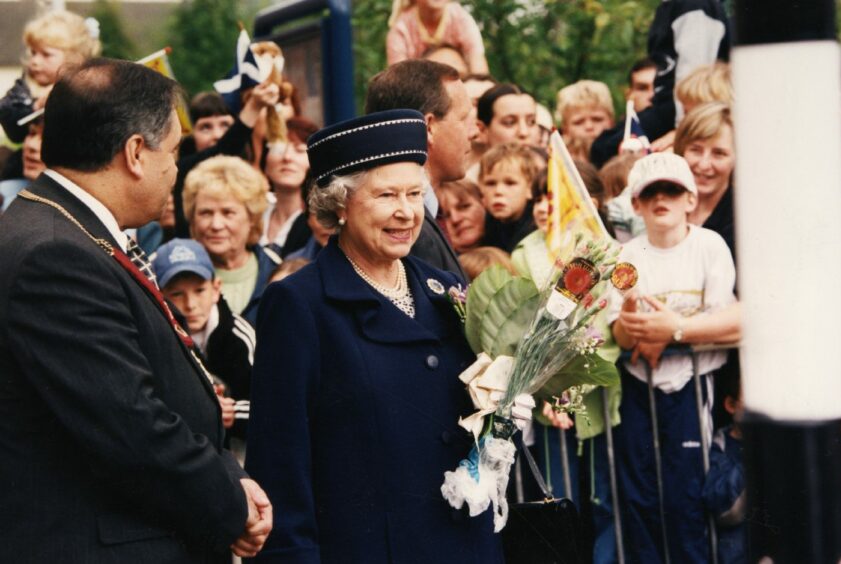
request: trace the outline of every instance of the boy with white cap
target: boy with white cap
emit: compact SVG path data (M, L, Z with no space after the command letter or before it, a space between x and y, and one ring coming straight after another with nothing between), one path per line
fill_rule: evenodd
M691 342L723 342L738 339L738 331L713 312L734 303L735 266L725 241L715 232L689 224L686 216L697 204L697 190L692 173L683 157L668 153L653 153L636 162L629 175L634 210L645 222L647 232L626 244L619 259L633 263L639 271L639 282L633 292L613 300L608 316L616 342L624 349L633 351L630 361L619 361L623 390L621 421L616 433L620 488L625 498L620 505L624 514L623 525L628 562L660 562L664 553L662 527L666 526L667 549L673 562L707 562L709 558L703 507L700 499L703 476L701 441L694 386L690 384L693 373L692 359L687 353L659 358L667 345ZM653 382L663 471L666 524L660 522L647 381L649 367L639 360L641 356L649 365ZM712 373L726 362L726 352L699 353L698 366L702 381L706 436L711 432Z

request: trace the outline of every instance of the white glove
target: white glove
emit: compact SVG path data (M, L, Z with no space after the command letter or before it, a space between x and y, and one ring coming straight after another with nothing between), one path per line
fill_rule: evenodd
M514 398L514 402L512 406L511 417L517 427L522 431L532 419L532 412L536 405L534 398L529 394L520 394Z

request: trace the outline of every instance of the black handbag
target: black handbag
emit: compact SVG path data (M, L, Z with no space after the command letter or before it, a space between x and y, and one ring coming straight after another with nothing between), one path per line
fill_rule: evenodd
M580 564L585 561L582 547L578 511L571 500L555 498L549 490L534 460L527 447L521 445L520 449L544 496L543 500L539 501L510 504L507 524L501 533L503 548L506 564Z

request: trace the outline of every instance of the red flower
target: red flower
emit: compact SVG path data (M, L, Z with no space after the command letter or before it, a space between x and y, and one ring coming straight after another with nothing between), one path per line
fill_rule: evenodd
M594 301L594 297L589 292L584 295L582 302L582 305L586 308L590 307Z
M598 274L593 265L584 259L578 258L566 266L563 275L563 284L565 289L574 295L580 298L594 286L598 280Z

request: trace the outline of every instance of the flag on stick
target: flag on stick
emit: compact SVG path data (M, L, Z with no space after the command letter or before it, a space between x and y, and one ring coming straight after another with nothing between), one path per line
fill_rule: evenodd
M241 92L254 87L261 83L262 74L250 45L251 41L246 29L241 29L237 42L234 66L225 78L214 83L214 87L222 96L226 104L233 114L238 114L241 108Z
M171 47L166 47L139 60L135 63L143 65L171 79L176 80L168 59L168 55L171 51ZM182 135L189 135L192 131L192 126L185 100L180 100L176 108L178 116L182 129Z
M550 256L555 259L571 256L577 235L582 234L584 239L595 241L609 237L577 169L559 133L555 130L550 139L550 155L548 165L548 194L550 205L546 241Z
M620 144L619 153L630 153L640 155L645 155L651 152L650 142L641 125L639 118L634 109L633 102L629 100L626 105L626 116L624 134L622 143Z

